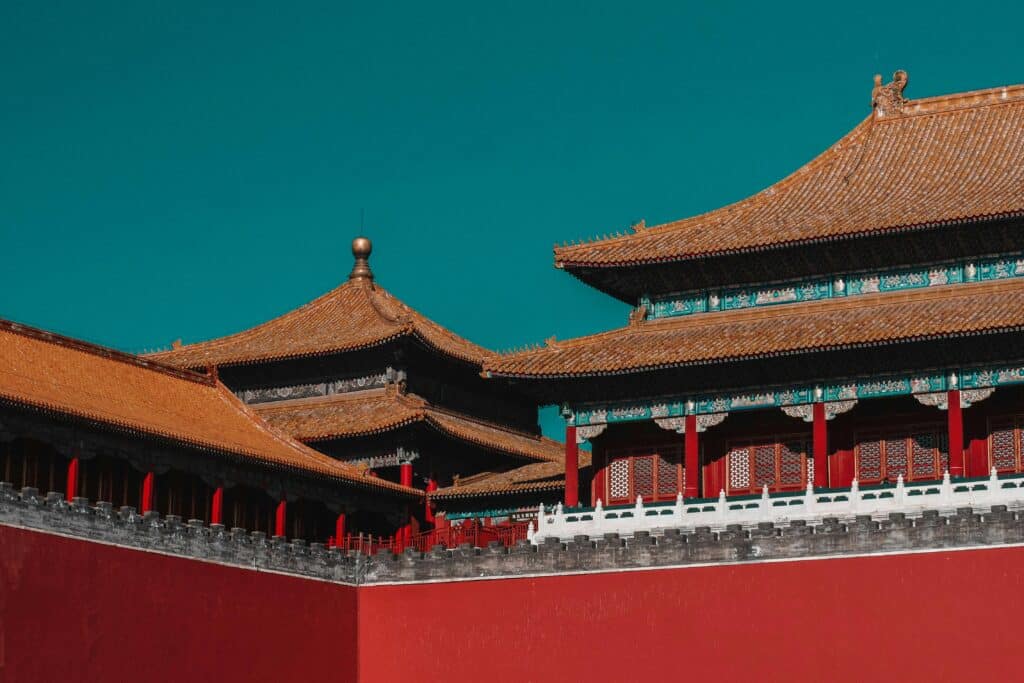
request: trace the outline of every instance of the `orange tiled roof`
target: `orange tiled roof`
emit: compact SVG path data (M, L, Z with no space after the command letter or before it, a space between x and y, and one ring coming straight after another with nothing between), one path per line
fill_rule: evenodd
M296 439L307 442L336 438L362 436L390 431L421 421L451 437L489 449L532 460L552 460L561 457L561 444L552 440L494 425L434 407L421 397L399 393L391 388L341 394L325 398L301 399L253 406L267 422Z
M460 479L458 484L440 489L429 494L431 499L446 499L508 495L547 491L560 491L564 489L564 458L557 461L530 464L509 471L497 473L484 473ZM579 464L581 469L589 468L591 461L591 454L586 451L579 451Z
M638 227L634 234L554 249L556 265L563 268L606 267L688 259L886 231L928 227L965 221L1024 214L1024 85L1020 85L909 101L888 111L877 110L832 147L787 178L749 198L705 214L649 228Z
M354 278L309 303L272 320L235 334L152 354L147 357L180 367L194 368L242 364L349 351L379 345L404 336L414 337L443 354L478 365L493 353L456 335L407 306L370 280Z
M846 348L1001 331L1024 329L1024 279L1008 279L1003 281L943 286L898 293L879 294L647 321L603 333L550 344L546 347L509 354L486 364L485 371L497 376L530 377L612 374L650 369Z
M365 477L358 471L292 440L267 425L220 383L206 376L161 365L145 359L5 321L0 321L0 400L163 438L185 445L248 458L270 467L281 467L363 485L411 493L419 493L391 482Z

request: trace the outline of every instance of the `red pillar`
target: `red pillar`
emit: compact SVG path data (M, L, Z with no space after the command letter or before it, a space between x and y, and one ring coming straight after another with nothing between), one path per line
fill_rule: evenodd
M964 477L963 417L960 399L960 390L953 389L948 391L947 399L948 427L949 471L951 477Z
M578 494L578 445L576 441L576 427L569 424L566 428L565 437L565 480L564 501L565 507L575 507L579 505Z
M286 501L283 497L277 505L275 517L275 526L274 537L282 537L286 535L286 515L287 505Z
M413 477L412 462L403 462L400 466L400 482L402 486L412 487L413 483Z
M152 471L146 474L143 480L141 507L141 511L143 514L152 510L153 506L155 475Z
M336 521L335 544L343 548L345 544L346 524L346 513L342 510L338 515Z
M78 488L78 479L79 459L75 457L69 461L67 473L66 494L66 498L69 502L76 496Z
M697 415L688 415L685 417L684 444L685 476L685 487L683 492L684 498L694 498L699 497L699 440L697 428Z
M210 524L222 524L223 496L223 487L217 487L212 494Z
M827 424L824 402L815 402L812 407L813 429L813 453L814 475L813 484L815 488L824 488L829 485Z
M426 523L431 524L435 524L435 516L431 501L430 502L429 495L425 500L424 518ZM436 481L431 473L427 480L426 489L427 494L437 490L438 486Z

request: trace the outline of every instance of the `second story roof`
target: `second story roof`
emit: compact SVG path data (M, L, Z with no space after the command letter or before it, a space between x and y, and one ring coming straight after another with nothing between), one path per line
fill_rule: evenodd
M902 98L907 74L898 71L892 83L883 86L876 76L872 114L829 149L785 179L748 198L707 213L653 227L636 226L631 234L554 249L556 265L601 288L597 272L622 267L683 261L883 233L924 229L952 224L1024 215L1024 84L915 100Z
M403 337L414 338L441 354L478 366L494 353L453 333L404 304L374 282L368 263L370 244L364 237L352 242L356 263L348 281L318 298L277 318L238 333L207 341L178 347L148 356L155 360L185 368L240 365L294 358L326 355L378 346Z

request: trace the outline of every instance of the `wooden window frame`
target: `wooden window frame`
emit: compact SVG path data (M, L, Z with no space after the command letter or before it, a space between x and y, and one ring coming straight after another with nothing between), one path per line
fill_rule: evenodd
M809 463L812 459L813 440L811 435L801 432L784 434L762 435L726 441L724 477L723 487L728 495L748 495L761 493L762 487L755 484L755 467L756 463L755 448L760 447L772 446L774 450L774 484L767 487L770 492L784 492L805 490L807 486ZM782 447L794 443L802 444L801 480L799 484L781 484L782 454ZM748 459L749 485L746 489L732 488L730 475L731 457L734 450L748 448Z
M994 465L994 453L993 442L994 432L998 429L1002 429L1009 425L1013 433L1015 466L1011 469L997 469L998 474L1024 473L1024 456L1022 456L1022 425L1024 425L1024 415L1014 414L1005 414L1003 415L990 416L987 420L986 444L987 468L989 473Z
M944 451L948 467L948 437L945 424L929 423L917 423L911 425L871 430L858 431L854 433L854 477L859 484L870 485L896 482L896 477L889 478L888 449L887 442L904 440L906 451L906 471L905 482L935 481L942 479ZM933 457L936 466L927 477L919 477L915 471L914 455L912 439L921 434L933 435L936 439ZM864 479L861 466L861 447L864 442L881 441L880 455L879 478Z
M685 483L685 472L682 443L665 443L650 446L609 449L606 454L604 493L603 500L607 500L609 505L618 505L635 503L637 496L635 485L635 462L639 459L652 458L652 495L642 495L643 502L662 502L675 500L678 492L683 490ZM629 460L628 493L626 497L612 498L611 493L612 482L611 471L614 462L618 460ZM657 490L662 458L668 459L676 469L677 489L671 493L661 493Z

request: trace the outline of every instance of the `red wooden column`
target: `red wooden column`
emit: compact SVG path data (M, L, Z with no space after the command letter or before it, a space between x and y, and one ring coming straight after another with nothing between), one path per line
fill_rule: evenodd
M284 537L286 534L286 526L287 504L286 500L283 496L276 507L275 518L275 524L274 537Z
M155 473L151 471L146 473L143 482L142 490L141 511L143 514L152 510L154 505L154 493Z
M78 481L79 457L73 457L69 462L67 472L66 495L66 499L70 502L76 496L78 488Z
M223 508L223 487L217 487L212 494L210 522L212 524L222 524Z
M432 504L429 497L425 498L424 519L429 524L435 524L435 516ZM427 480L426 489L427 495L439 488L433 474L430 474Z
M345 545L346 523L346 513L343 509L338 515L336 520L335 541L335 545L344 549Z
M696 414L685 415L684 441L685 483L683 494L684 498L694 498L699 497L699 440Z
M949 471L950 477L964 477L964 451L963 418L959 389L952 389L947 392Z
M812 404L813 441L812 452L814 468L814 474L813 487L818 488L824 488L829 485L828 468L828 449L827 424L825 406L823 402L819 401Z
M576 427L572 425L567 425L565 435L565 477L564 506L569 507L575 507L579 505L578 494L578 445L576 439Z
M400 484L411 488L413 484L413 474L412 463L408 461L400 463Z

